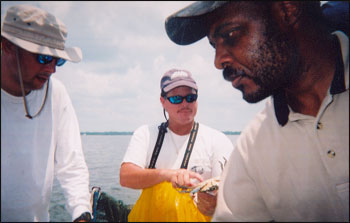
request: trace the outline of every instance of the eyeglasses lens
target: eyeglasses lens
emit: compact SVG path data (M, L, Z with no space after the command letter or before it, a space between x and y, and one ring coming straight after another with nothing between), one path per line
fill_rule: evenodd
M66 61L66 60L61 58L57 58L56 63L57 66L62 66Z
M54 58L55 59L56 59L56 64L57 66L61 66L67 61L61 58L55 58L55 57L47 55L38 54L37 59L40 64L48 64L52 62Z
M197 100L198 95L196 94L188 94L190 95L182 96L178 96L180 95L168 97L167 99L173 104L178 104L182 103L184 98L185 98L188 103L191 103Z
M186 101L189 103L191 103L197 100L197 94L190 94L186 96Z
M183 99L181 96L172 96L168 98L171 103L174 104L178 104L182 103Z

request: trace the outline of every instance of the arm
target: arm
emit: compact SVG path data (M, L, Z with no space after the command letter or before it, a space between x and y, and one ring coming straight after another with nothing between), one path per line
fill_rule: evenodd
M60 95L64 101L64 106L57 108L59 110L54 113L54 116L56 128L55 129L57 137L55 156L55 170L57 178L64 192L66 200L66 206L68 211L71 215L73 220L79 217L82 213L87 212L91 213L89 186L89 175L87 166L85 162L84 155L82 149L79 126L74 109L66 92L64 92L65 94ZM62 104L57 102L56 106Z
M124 163L121 165L120 172L120 182L121 186L128 187L134 189L141 189L153 186L154 185L160 183L164 181L168 181L169 177L168 175L167 177L167 170L157 169L145 169L135 164L131 163Z
M249 173L247 165L244 158L247 158L247 153L243 159L240 149L241 143L238 142L238 144L233 151L225 168L222 174L218 192L217 205L212 221L269 221L273 220L268 210L264 201L260 195L256 184Z
M153 138L157 136L158 132L153 132L149 130L153 128L145 125L136 129L131 139L121 165L119 174L120 178L120 184L125 187L128 187L134 189L141 189L149 187L165 181L171 182L174 187L176 186L176 183L180 185L192 186L190 179L195 178L202 182L202 177L194 172L182 169L178 170L172 169L151 169L145 168L149 165L149 161L147 158L149 153L153 152L154 143L150 143L150 138Z
M213 216L216 207L217 199L217 190L213 192L215 193L213 194L212 194L204 192L198 192L197 203L197 207L199 211L203 214L207 216Z
M191 181L192 178L198 179L199 181L203 180L201 176L194 172L183 169L179 169L175 170L171 169L145 169L135 164L127 162L128 163L123 163L120 169L120 184L125 187L136 189L141 189L149 187L165 181L171 182L174 188L178 185L183 186L195 186Z
M220 133L214 141L213 150L214 152L212 160L212 177L220 176L224 167L233 149L233 145L230 139L226 136ZM201 213L207 216L212 216L215 210L217 201L217 190L208 193L204 192L198 192L197 197L197 207Z

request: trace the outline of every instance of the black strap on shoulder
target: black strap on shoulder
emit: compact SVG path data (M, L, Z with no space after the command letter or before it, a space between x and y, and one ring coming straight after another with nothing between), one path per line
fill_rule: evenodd
M198 130L199 124L198 122L194 122L194 125L191 131L190 137L188 142L187 146L182 163L180 168L188 169L187 168L188 164L191 153L195 142Z
M164 122L159 126L158 127L159 131L157 140L153 151L150 164L148 168L155 168L155 164L157 160L161 147L162 146L165 134L167 132L168 122Z
M158 137L152 155L150 164L148 168L155 168L155 164L157 160L160 150L162 146L165 134L167 132L166 128L168 127L168 122L164 122L158 127L159 129ZM182 163L180 168L184 168L187 169L188 164L189 160L196 138L199 126L198 122L194 122L194 125L192 129L184 156Z

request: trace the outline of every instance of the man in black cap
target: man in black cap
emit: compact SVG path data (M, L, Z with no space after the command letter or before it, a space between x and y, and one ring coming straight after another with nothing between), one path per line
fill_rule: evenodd
M170 39L180 45L190 44L206 36L215 50L215 66L223 71L223 77L242 93L245 100L250 103L258 102L270 96L265 108L248 125L237 140L235 147L221 177L217 205L212 221L349 221L349 215L349 41L347 35L350 20L343 21L343 31L336 31L325 19L319 2L282 1L274 2L258 2L237 1L231 2L212 2L196 2L168 17L165 23L167 33ZM346 15L348 19L348 3L345 3Z

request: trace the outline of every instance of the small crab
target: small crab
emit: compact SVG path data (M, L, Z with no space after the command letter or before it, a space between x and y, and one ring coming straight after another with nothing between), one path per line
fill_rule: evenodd
M193 187L187 187L181 186L179 192L183 193L187 193L194 194L198 192L206 192L208 193L217 190L219 186L220 179L219 175L218 177L211 178L204 181L200 183Z

